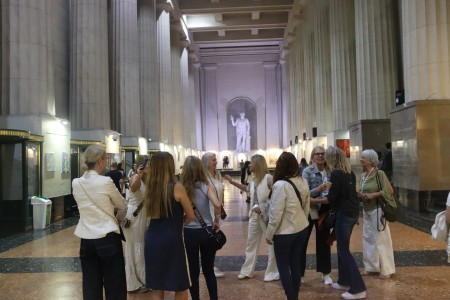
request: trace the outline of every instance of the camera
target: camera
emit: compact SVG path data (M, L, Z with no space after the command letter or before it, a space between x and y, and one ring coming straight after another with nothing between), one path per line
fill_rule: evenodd
M116 134L112 135L112 137L113 141L117 141L118 140L118 136L119 135Z

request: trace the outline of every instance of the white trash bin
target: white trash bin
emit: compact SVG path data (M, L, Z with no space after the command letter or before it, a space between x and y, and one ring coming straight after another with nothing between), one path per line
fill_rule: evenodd
M44 229L48 226L50 225L52 201L47 198L37 196L33 196L31 199L31 205L33 205L33 227L35 230L38 229Z

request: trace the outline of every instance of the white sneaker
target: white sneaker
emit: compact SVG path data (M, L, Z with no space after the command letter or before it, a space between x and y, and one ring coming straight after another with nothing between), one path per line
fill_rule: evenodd
M218 268L216 267L214 267L214 269L215 277L218 278L224 277L225 273Z
M348 292L343 293L341 296L344 299L365 299L366 297L366 291L364 291L356 294L352 294Z
M332 283L331 286L332 288L340 290L347 290L351 287L347 286L343 286L339 284L336 282L337 283Z
M276 281L280 279L279 276L270 277L268 276L269 277L264 277L264 282L267 282Z
M322 274L322 279L324 283L324 284L329 285L333 284L333 282L332 278L330 274L324 274L323 276Z
M240 280L245 279L250 277L242 274L240 274L236 277Z

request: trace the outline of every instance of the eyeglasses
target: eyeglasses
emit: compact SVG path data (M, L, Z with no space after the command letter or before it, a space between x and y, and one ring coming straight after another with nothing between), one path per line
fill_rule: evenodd
M320 156L324 156L324 152L317 152L313 155Z

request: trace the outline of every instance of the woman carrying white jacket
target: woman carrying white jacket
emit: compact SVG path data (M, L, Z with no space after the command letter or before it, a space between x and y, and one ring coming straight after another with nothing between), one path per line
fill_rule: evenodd
M233 180L228 174L224 177L233 185L244 191L249 192L251 199L250 205L248 233L246 249L246 259L237 278L242 279L253 277L259 248L261 239L265 233L267 228L269 202L269 196L272 185L272 175L269 174L267 164L265 158L260 155L253 155L249 167L253 174L253 178L248 187ZM265 283L279 279L279 275L275 259L273 245L268 245L268 262L264 278Z

